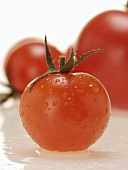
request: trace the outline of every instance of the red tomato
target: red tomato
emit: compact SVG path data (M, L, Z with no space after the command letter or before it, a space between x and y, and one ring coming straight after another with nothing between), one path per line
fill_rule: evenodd
M27 85L28 83L41 74L47 71L47 66L45 56L45 49L44 42L37 38L27 38L25 39L20 41L15 44L8 53L6 58L5 67L5 72L8 78L11 85L18 93L22 93ZM58 62L58 58L61 54L60 51L53 46L51 45L49 45L49 47L50 51L53 56L54 62L57 68L59 67Z
M37 81L33 87L28 91L29 86L30 88L31 82L26 88L21 97L20 106L20 113L21 119L25 129L35 142L41 147L49 150L66 151L75 151L87 149L91 145L98 140L106 129L109 120L110 112L110 103L108 95L105 89L101 83L94 77L88 74L84 73L78 73L62 74L60 73L56 74L52 73L52 74L46 76Z
M112 10L101 13L93 18L84 26L82 31L81 31L76 43L76 49L78 50L78 54L77 57L78 57L87 51L99 48L104 49L104 53L96 54L98 53L93 54L78 66L74 69L74 72L79 71L84 71L89 73L97 77L105 86L110 96L111 101L113 107L123 108L124 109L128 109L128 13L126 12L114 10Z

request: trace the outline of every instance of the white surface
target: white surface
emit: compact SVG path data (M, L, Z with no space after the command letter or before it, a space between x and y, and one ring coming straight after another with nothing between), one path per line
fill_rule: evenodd
M20 120L18 106L19 108L19 101L9 100L4 106L0 108L0 164L0 170L86 170L128 170L128 112L116 110L112 110L112 115L108 126L105 132L101 138L86 151L80 152L72 152L66 153L52 152L40 149L37 144L35 144L32 140L27 134L22 125Z

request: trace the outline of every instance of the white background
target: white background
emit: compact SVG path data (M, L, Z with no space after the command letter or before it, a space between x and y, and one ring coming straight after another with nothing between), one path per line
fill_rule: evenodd
M127 0L0 0L0 79L2 79L4 74L3 69L3 63L7 52L11 45L16 42L24 38L29 37L38 37L43 39L45 34L47 36L48 42L54 45L62 51L65 51L68 47L71 44L75 41L78 35L82 28L87 22L90 19L95 15L105 10L118 9L124 10L124 6L123 4Z

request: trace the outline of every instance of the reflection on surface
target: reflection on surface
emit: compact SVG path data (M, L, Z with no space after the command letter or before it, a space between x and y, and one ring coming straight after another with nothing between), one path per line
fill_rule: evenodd
M4 128L4 125L6 121L4 115L3 116L2 112L0 107L0 170L22 170L24 169L24 165L26 164L16 163L14 160L14 162L9 159L7 158L9 158L8 155L13 155L13 151L11 146L7 146L6 141L6 133L4 133L2 129ZM9 141L11 141L10 138Z
M18 111L19 101L16 101L10 104L12 105L5 106L0 108L0 156L1 154L0 161L0 170L32 170L36 169L55 170L73 170L78 169L82 170L86 169L97 170L106 170L110 169L115 170L115 169L122 170L128 170L128 131L125 129L128 129L128 114L117 111L113 115L109 125L104 135L92 146L86 151L77 152L59 153L60 152L47 151L39 148L31 139L27 134L22 125L20 119Z

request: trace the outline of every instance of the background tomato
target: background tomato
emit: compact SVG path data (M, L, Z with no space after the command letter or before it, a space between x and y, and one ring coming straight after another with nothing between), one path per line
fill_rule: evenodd
M102 84L98 80L92 76L85 73L75 73L73 74L52 74L44 77L37 81L35 85L28 91L30 85L26 88L21 97L20 106L20 113L21 119L25 129L35 142L41 147L49 150L66 151L71 151L82 150L87 148L97 140L102 135L106 128L109 120L110 112L110 103L108 95Z
M47 66L45 56L45 51L44 42L41 40L37 38L27 38L18 42L11 48L6 57L5 66L5 72L11 85L18 93L22 93L24 89L30 81L37 77L41 74L47 71ZM49 45L49 47L50 51L53 56L54 62L57 68L59 67L58 60L58 58L61 54L59 50L53 46L51 45Z
M82 63L74 69L74 72L79 71L84 71L90 73L98 78L105 86L110 96L112 104L112 107L116 107L126 109L128 109L128 13L126 12L115 10L110 10L99 14L90 20L83 28L79 35L75 45L77 50L78 50L78 54L77 57L78 57L87 51L90 50L99 48L104 49L104 52L99 54L93 54Z

